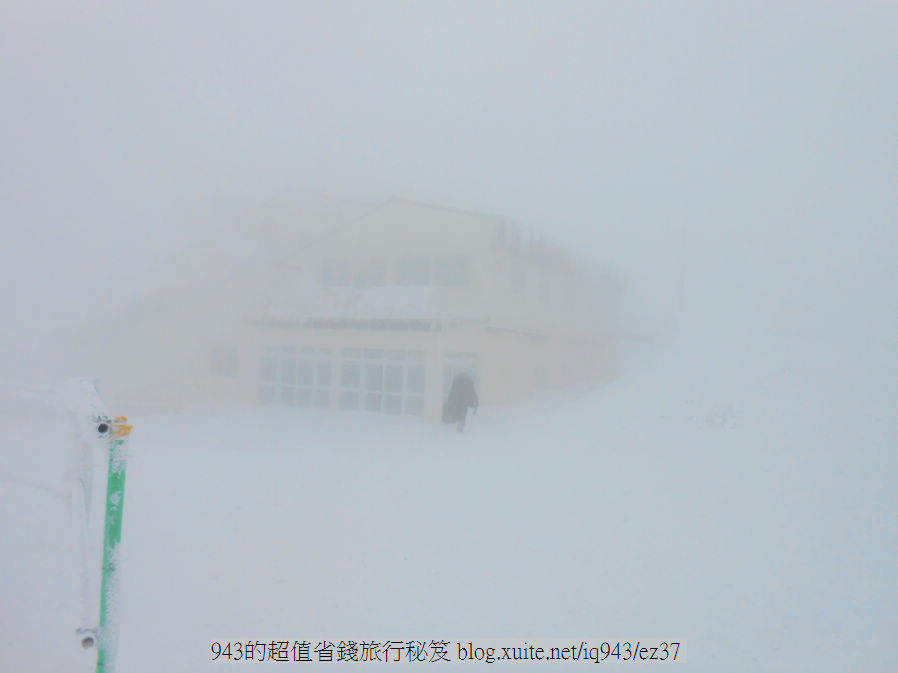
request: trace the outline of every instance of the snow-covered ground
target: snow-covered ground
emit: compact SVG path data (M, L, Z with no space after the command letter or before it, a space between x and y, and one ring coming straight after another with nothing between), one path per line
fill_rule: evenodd
M713 351L682 340L629 353L619 381L582 396L551 398L525 409L482 409L462 435L402 418L261 408L134 418L126 487L119 671L135 672L274 669L275 663L210 661L212 641L424 640L524 642L658 639L685 642L684 671L894 671L898 663L898 414L898 363L894 357L795 339ZM0 671L92 671L91 654L80 651L74 635L80 609L77 546L65 493L72 429L38 409L30 417L20 410L3 419L3 451L0 455ZM471 670L522 670L518 665L467 663ZM562 670L583 664L550 662L528 667Z

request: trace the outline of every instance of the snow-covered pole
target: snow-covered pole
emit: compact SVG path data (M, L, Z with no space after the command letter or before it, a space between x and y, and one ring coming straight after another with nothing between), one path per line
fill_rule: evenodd
M109 439L109 453L103 551L100 609L100 619L98 636L97 673L114 673L118 638L117 628L118 624L117 604L118 598L118 549L121 539L126 460L125 442L132 428L127 422L127 418L123 416L110 420L102 418L98 419L97 431L102 435L107 435Z

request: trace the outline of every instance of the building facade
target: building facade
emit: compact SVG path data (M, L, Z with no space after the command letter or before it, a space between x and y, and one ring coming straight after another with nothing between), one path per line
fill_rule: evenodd
M247 321L245 338L232 360L246 363L241 388L260 403L412 415L436 422L453 376L467 370L474 378L483 405L510 403L549 389L607 381L616 373L617 353L616 304L621 284L609 275L595 273L575 263L565 251L503 218L397 199L393 199L306 245L284 264L284 283Z
M392 198L379 206L351 204L335 216L333 208L285 210L277 205L250 214L243 222L242 237L224 236L185 253L161 274L171 282L132 310L133 319L103 332L116 335L117 343L103 343L96 371L106 399L135 413L219 403L288 405L292 407L397 414L437 421L451 380L460 370L472 373L483 405L513 403L552 389L599 384L614 377L617 366L617 302L622 283L614 277L578 262L562 248L502 217Z

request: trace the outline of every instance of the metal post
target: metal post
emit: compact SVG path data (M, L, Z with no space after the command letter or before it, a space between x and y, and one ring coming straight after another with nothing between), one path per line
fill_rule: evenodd
M127 417L117 417L109 423L109 454L101 587L100 606L100 618L98 638L97 673L114 673L118 638L118 575L117 571L118 557L118 549L121 538L126 460L125 441L133 426L127 424Z

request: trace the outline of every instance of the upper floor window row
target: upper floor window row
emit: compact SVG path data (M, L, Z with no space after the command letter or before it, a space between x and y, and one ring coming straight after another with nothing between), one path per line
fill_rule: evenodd
M323 284L331 286L354 287L375 287L384 285L386 281L386 260L382 258L327 258L322 261L321 272L321 277Z
M449 287L464 287L470 285L471 265L470 256L463 254L443 254L434 256L424 255L409 255L396 258L394 268L394 282L399 285L408 286L426 286L433 285ZM387 264L385 258L329 258L322 261L321 276L323 284L333 286L360 287L374 287L388 284Z
M400 285L433 285L449 287L464 287L470 285L471 266L470 257L464 254L442 254L434 256L404 256L397 259L396 264L396 282Z

